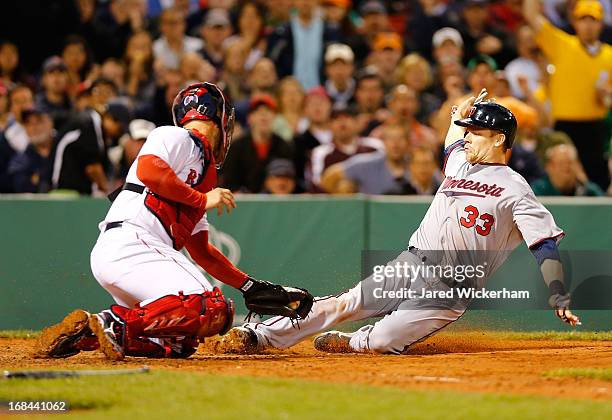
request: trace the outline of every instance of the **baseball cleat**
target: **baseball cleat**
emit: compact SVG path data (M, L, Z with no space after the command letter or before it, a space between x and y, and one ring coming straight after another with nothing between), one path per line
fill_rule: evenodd
M107 358L113 361L122 361L125 355L122 347L119 343L118 333L116 329L122 328L109 313L103 312L102 313L91 315L89 324L91 331L97 336L99 343L99 349L105 354Z
M75 344L89 333L89 321L91 316L88 312L78 309L70 313L59 323L43 329L35 345L33 356L37 358L66 358L77 354L81 351Z
M331 353L351 353L356 351L350 347L351 334L349 334L338 331L330 331L317 336L314 340L314 348L319 351Z
M216 350L221 353L240 354L252 354L257 352L259 347L257 337L254 331L245 327L234 327L228 331L225 335L221 336Z

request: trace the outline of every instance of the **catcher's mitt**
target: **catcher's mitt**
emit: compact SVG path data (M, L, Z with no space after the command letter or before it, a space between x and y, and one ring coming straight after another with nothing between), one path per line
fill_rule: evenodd
M249 277L245 283L240 289L243 293L247 309L251 312L261 316L266 315L278 315L288 317L292 319L302 319L306 317L310 311L313 304L314 297L305 289L277 285L266 281L262 281Z

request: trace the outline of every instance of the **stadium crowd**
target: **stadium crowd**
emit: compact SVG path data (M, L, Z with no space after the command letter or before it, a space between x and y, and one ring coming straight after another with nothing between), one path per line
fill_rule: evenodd
M0 47L0 193L43 193L69 190L84 195L103 196L119 186L150 132L158 125L172 125L171 104L180 88L194 81L210 81L220 84L235 106L237 121L233 143L222 171L221 183L235 192L279 194L303 193L434 194L443 177L443 142L452 106L484 89L515 114L519 125L518 137L508 158L510 167L521 173L539 195L590 196L610 195L610 159L612 84L612 2L608 0L93 0L49 1L44 10L49 37L33 45L20 36L19 25L7 26ZM28 21L28 1L21 5L17 20Z

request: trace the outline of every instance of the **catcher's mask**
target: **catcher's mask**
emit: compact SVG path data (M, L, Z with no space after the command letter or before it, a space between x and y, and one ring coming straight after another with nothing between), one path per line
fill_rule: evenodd
M174 100L172 108L173 120L175 125L181 127L189 121L196 120L213 121L217 126L221 133L221 137L214 149L213 152L217 169L221 168L229 150L231 143L235 117L234 107L229 102L226 98L221 89L214 84L207 82L190 84L178 93Z

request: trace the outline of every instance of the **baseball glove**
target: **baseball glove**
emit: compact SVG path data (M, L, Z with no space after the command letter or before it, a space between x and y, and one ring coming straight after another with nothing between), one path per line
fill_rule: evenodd
M302 319L306 317L310 311L313 304L314 297L305 289L278 285L265 281L257 280L248 276L246 283L239 289L242 291L247 309L250 311L249 316L253 313L260 315L276 315L288 317L292 319Z

